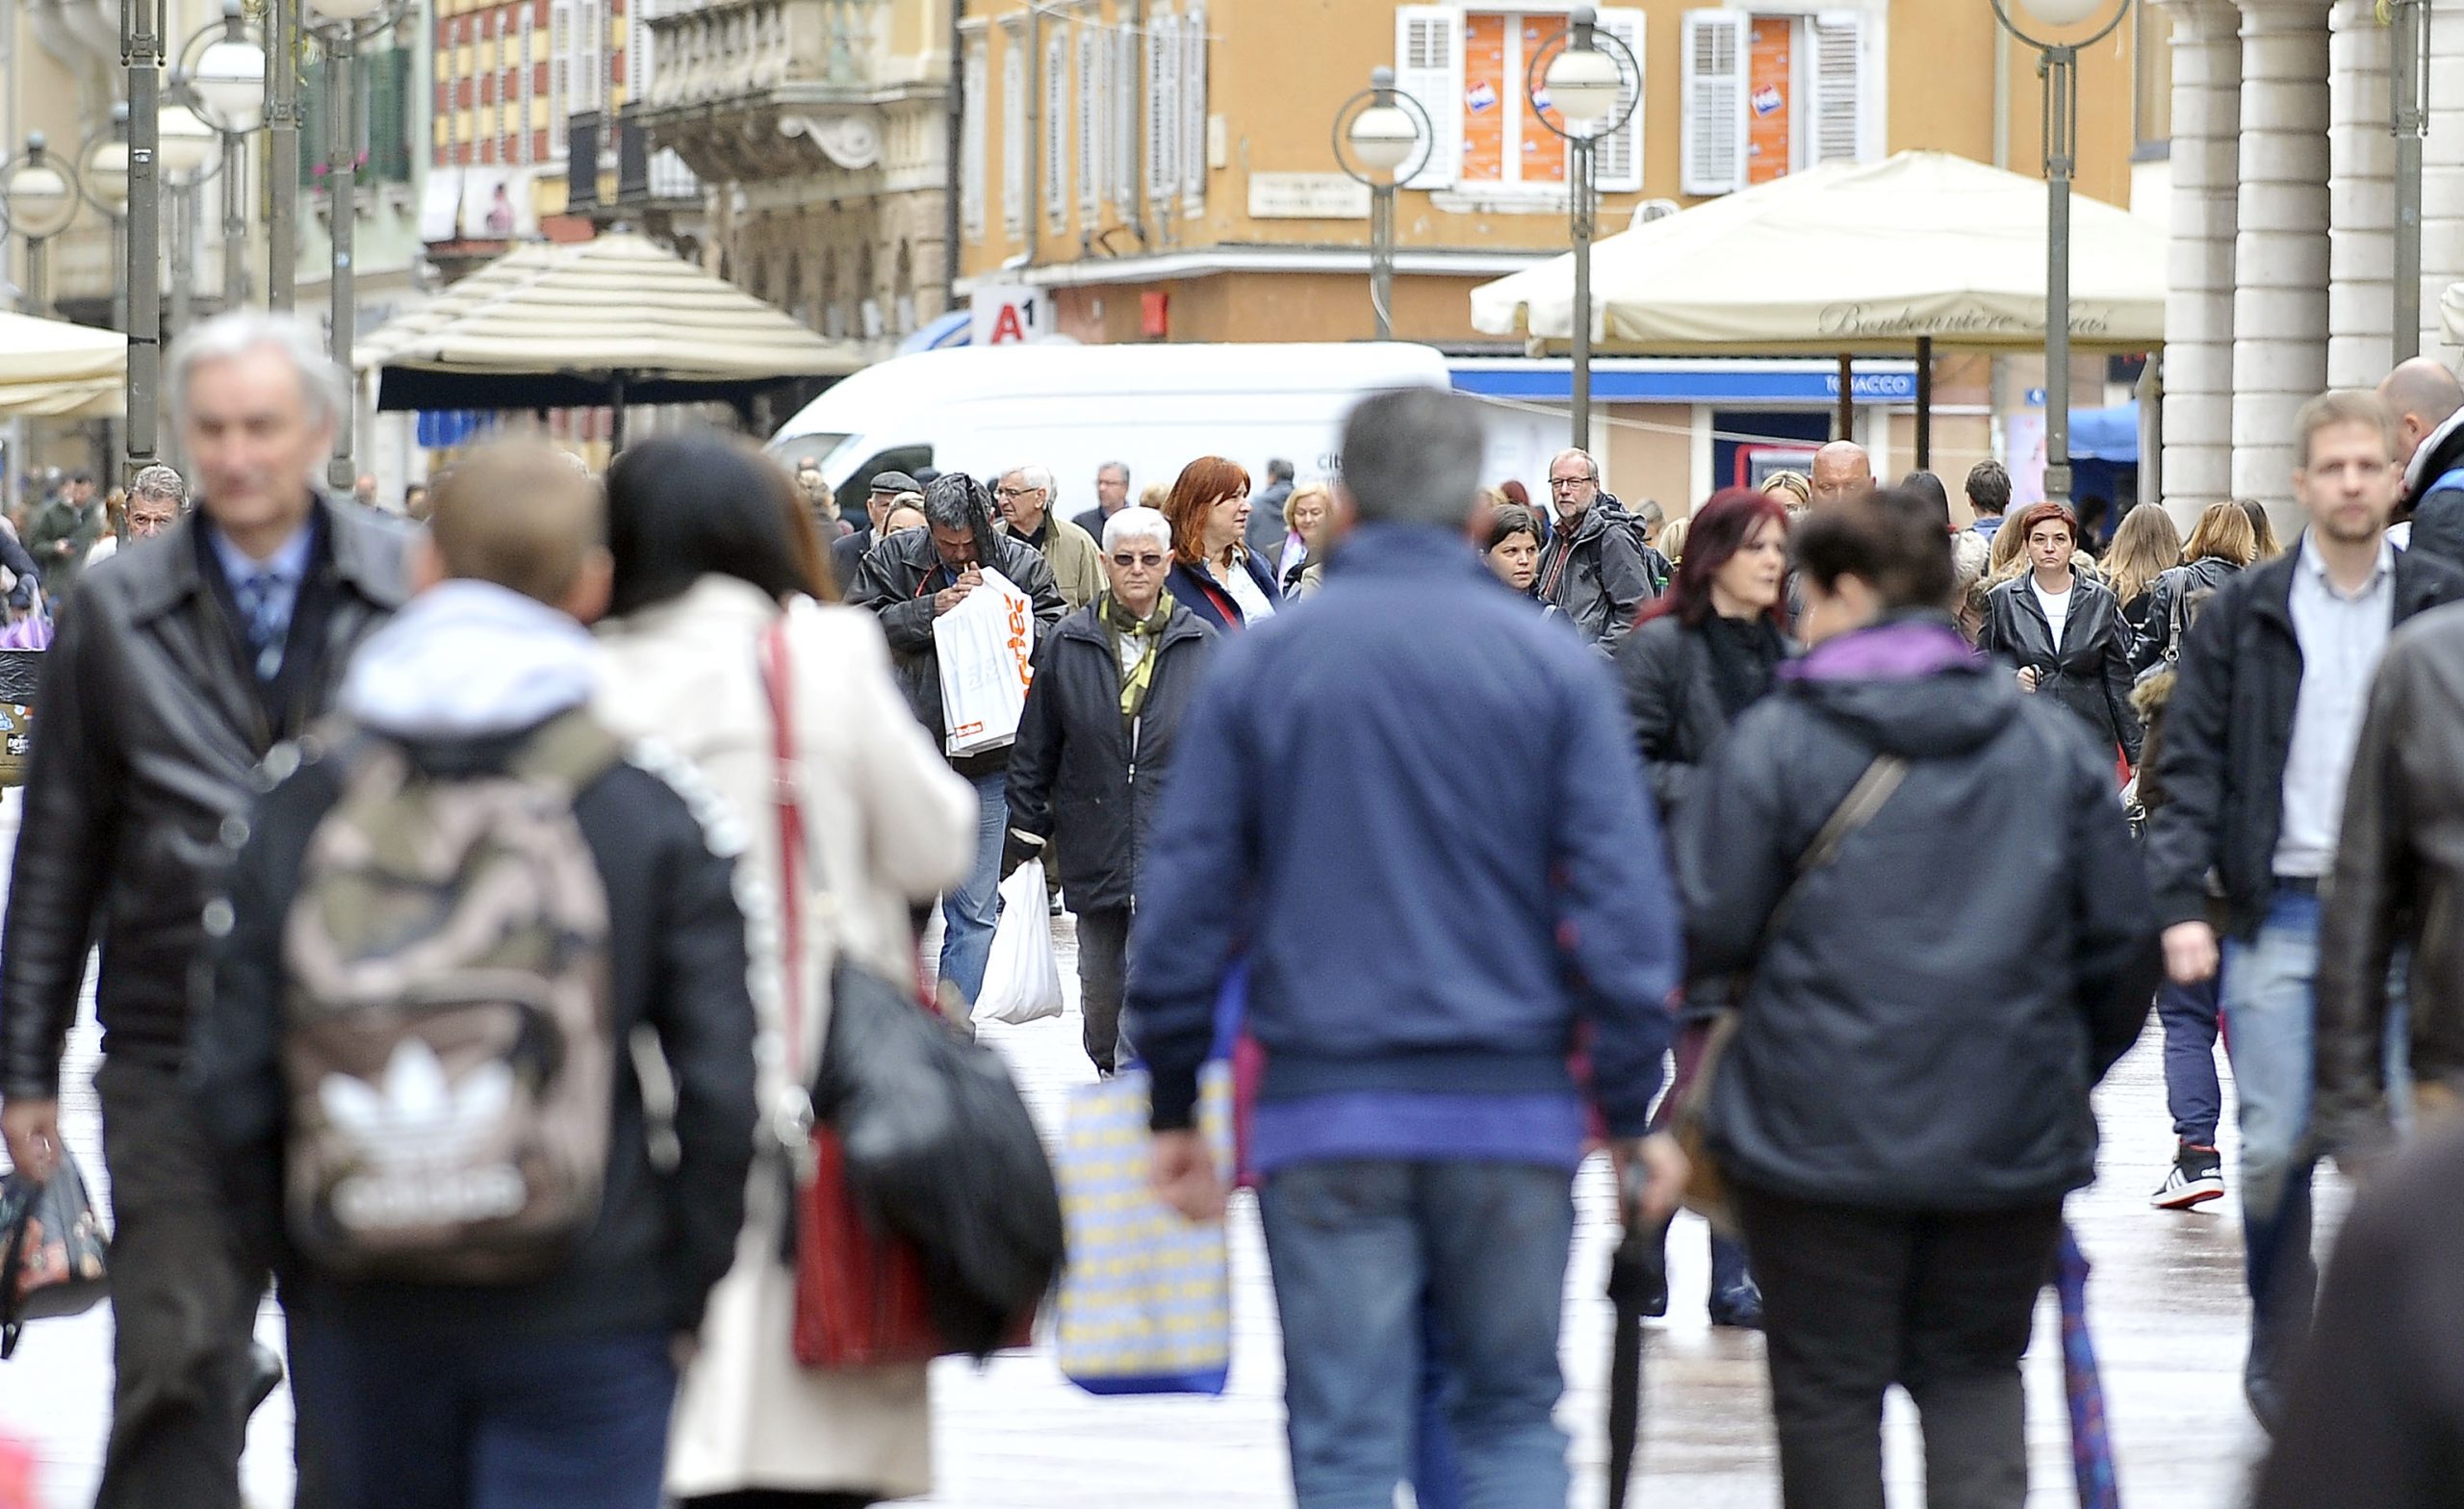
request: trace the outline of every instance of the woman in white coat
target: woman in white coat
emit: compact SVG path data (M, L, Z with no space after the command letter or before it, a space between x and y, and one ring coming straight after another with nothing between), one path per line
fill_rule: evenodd
M625 451L607 479L614 579L599 712L620 731L663 743L710 789L742 832L737 888L748 921L753 993L762 1016L761 1104L776 1107L790 1079L809 1085L819 1056L828 965L838 948L890 980L911 980L917 968L909 910L961 881L972 859L977 806L972 787L952 773L908 709L873 616L812 601L829 594L820 551L789 480L763 456L716 438L658 439ZM822 1372L802 1368L791 1354L792 1273L781 1257L787 1201L781 1144L765 1125L733 1268L712 1295L698 1352L682 1378L671 1437L667 1490L687 1505L853 1506L929 1492L931 1457L926 1372L922 1366ZM804 871L803 1040L784 1052L772 717L760 669L761 640L784 613L795 751L805 774L799 795L812 854Z

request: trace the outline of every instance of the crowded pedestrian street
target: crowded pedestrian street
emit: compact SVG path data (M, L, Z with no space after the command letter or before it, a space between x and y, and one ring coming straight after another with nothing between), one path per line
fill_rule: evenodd
M1061 1377L1047 1343L1000 1353L985 1365L950 1358L936 1366L935 1495L917 1503L943 1509L1146 1509L1170 1502L1213 1509L1279 1509L1293 1502L1283 1441L1278 1331L1253 1209L1233 1214L1234 1367L1219 1399L1093 1398ZM2124 1488L2132 1500L2177 1509L2227 1509L2242 1502L2261 1438L2240 1399L2239 1229L2219 1211L2174 1215L2145 1205L2169 1155L2154 1037L2117 1067L2097 1097L2107 1134L2098 1185L2071 1200L2067 1214L2095 1266L2092 1301ZM1777 1489L1759 1339L1708 1326L1703 1306L1707 1273L1697 1221L1672 1240L1672 1313L1651 1330L1639 1502L1727 1509L1769 1505ZM0 1434L35 1456L41 1509L73 1509L90 1502L108 1414L109 1316L103 1311L30 1330L16 1362L0 1369ZM1569 1387L1559 1412L1575 1442L1578 1509L1601 1504L1608 1306L1599 1292L1616 1225L1607 1179L1596 1162L1581 1181L1581 1222L1567 1287L1563 1353ZM1054 934L1071 1005L1063 1018L983 1030L1010 1062L1047 1131L1058 1129L1065 1088L1093 1078L1080 1052L1073 925L1057 918ZM2055 1316L2042 1305L2029 1361L2032 1506L2075 1502ZM249 1503L266 1509L290 1502L292 1403L286 1388L253 1418L242 1471ZM1922 1471L1913 1416L1894 1404L1887 1442L1894 1493L1916 1493ZM99 1168L91 1097L70 1094L65 1132L79 1156ZM69 1084L90 1073L95 1036L90 1020L71 1040ZM22 803L13 792L0 808L0 824L13 842ZM258 1334L278 1343L281 1326L269 1301Z

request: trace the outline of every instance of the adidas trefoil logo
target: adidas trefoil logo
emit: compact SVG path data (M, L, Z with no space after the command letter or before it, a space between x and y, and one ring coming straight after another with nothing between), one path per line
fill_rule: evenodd
M341 1138L358 1155L358 1169L339 1180L332 1193L333 1214L346 1227L363 1230L481 1220L512 1215L523 1207L526 1187L519 1169L500 1160L474 1164L471 1158L501 1126L514 1099L514 1076L509 1066L495 1060L474 1067L453 1084L432 1048L415 1037L398 1043L376 1086L347 1074L329 1074L319 1085L319 1102Z

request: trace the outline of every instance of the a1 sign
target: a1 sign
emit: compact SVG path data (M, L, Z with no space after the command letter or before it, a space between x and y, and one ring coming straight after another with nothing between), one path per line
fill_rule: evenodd
M1052 306L1047 293L1022 285L1000 286L978 286L971 294L970 344L978 346L1027 344L1046 339L1052 332Z

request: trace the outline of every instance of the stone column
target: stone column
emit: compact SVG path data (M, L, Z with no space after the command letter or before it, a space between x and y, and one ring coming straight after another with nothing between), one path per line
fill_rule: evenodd
M2232 496L2231 465L2235 227L2238 190L2241 64L2238 10L2227 0L2165 0L2172 21L2172 104L2169 273L2164 373L2162 482L2167 505L2186 524L2206 505Z
M2394 225L2394 141L2389 129L2391 36L2375 15L2375 0L2337 0L2330 13L2329 142L2330 187L2327 383L2335 387L2374 387L2392 367Z
M2464 6L2432 4L2427 66L2430 108L2429 131L2425 147L2423 244L2422 352L2440 356L2453 369L2459 362L2459 346L2446 338L2440 317L2440 299L2449 286L2464 279Z
M2328 316L2328 37L2326 10L2312 0L2242 0L2242 102L2236 235L2232 380L2233 491L2285 512L2292 506L2291 473L2297 458L2292 423L2300 405L2325 386Z

